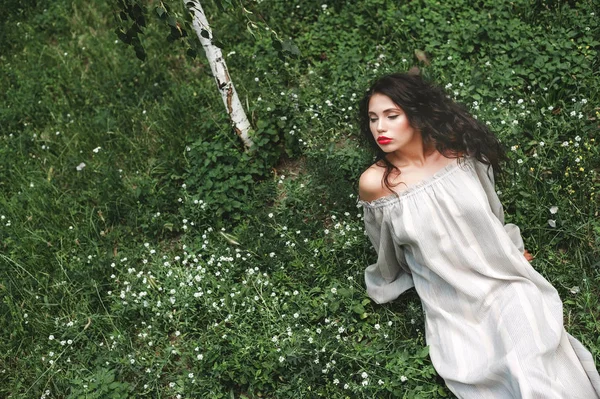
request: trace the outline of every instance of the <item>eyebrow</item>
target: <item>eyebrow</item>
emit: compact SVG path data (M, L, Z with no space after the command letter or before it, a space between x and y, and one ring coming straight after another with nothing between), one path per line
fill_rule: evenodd
M401 112L401 109L399 108L391 108L384 110L383 113L384 114L392 112ZM371 114L376 115L376 113L372 111L369 111L368 114L371 115Z

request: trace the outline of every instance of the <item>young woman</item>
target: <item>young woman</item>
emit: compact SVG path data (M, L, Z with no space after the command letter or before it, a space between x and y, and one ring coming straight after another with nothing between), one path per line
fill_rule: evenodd
M425 315L426 338L432 363L451 391L461 398L484 399L525 398L600 399L600 378L590 352L564 330L562 304L556 289L528 264L532 257L525 251L518 226L504 223L502 206L494 190L494 171L499 172L504 153L496 137L438 88L413 75L393 74L378 79L369 89L361 103L360 112L362 130L377 152L377 161L362 174L359 183L359 193L364 212L367 233L378 254L377 262L366 269L365 278L368 294L378 303L389 302L414 285L421 299Z

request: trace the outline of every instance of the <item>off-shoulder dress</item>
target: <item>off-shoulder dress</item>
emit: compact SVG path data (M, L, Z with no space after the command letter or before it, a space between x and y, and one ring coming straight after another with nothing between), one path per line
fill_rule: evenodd
M363 207L366 231L378 255L376 263L366 267L365 280L368 294L377 304L393 300L413 286L420 297L425 315L426 340L434 367L450 389L460 398L484 399L519 398L600 399L600 378L590 352L564 329L562 303L555 288L533 268L523 255L523 243L518 226L504 223L503 208L495 191L492 169L470 157L464 157L442 169L433 176L399 193L370 202L359 201Z

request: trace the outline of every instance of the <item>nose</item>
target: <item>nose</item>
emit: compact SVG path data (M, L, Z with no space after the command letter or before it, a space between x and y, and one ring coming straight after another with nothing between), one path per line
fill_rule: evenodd
M377 121L377 125L376 127L377 131L381 133L382 132L386 131L386 129L384 123L383 118L381 118Z

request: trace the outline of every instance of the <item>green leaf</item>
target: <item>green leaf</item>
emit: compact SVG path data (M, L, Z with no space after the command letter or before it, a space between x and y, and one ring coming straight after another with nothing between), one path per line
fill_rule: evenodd
M277 51L281 51L283 47L281 42L275 38L273 36L272 41L272 47Z
M361 315L364 313L365 313L365 309L361 304L357 304L352 307L352 309L353 311L358 314Z
M137 4L135 4L132 9L131 15L132 14L134 18L135 19L136 19L143 15L143 11L141 7Z
M135 18L135 20L136 24L142 27L146 27L146 23L145 16L142 14Z
M285 39L282 44L283 50L290 53L295 56L300 56L301 54L299 48L295 45L293 41L289 39Z
M124 32L119 29L116 29L115 32L120 40L124 43L127 44L131 44L131 38Z
M215 0L215 2L219 10L219 11L224 12L225 10L225 9L221 0Z
M186 52L187 55L193 59L195 59L197 55L196 49L188 48Z
M228 242L231 244L240 246L239 245L238 238L232 235L221 231L220 233L226 240Z
M531 194L527 192L523 191L519 191L519 192L522 196L527 198L531 197Z
M137 58L141 60L141 61L145 61L146 57L146 53L144 49L141 47L137 47L135 50Z

